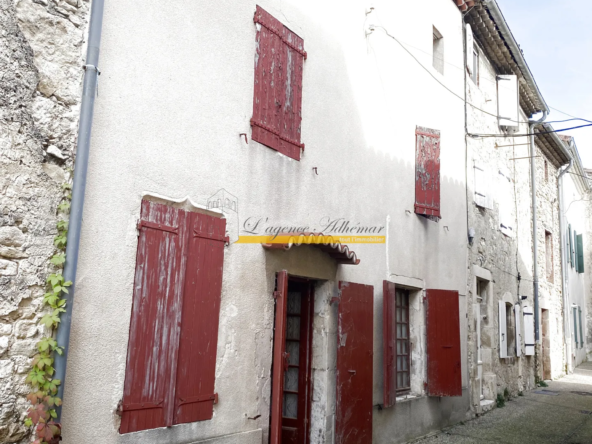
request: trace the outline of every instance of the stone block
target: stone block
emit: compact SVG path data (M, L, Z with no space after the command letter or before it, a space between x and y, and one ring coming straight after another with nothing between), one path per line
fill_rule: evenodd
M9 339L11 339L7 336L4 336L0 338L0 355L2 355L8 349Z
M38 341L35 339L22 339L14 341L14 342L10 348L9 353L10 356L25 356L30 357L34 356L37 351L36 344Z
M17 275L18 271L18 264L15 262L7 260L1 259L0 260L0 276L12 276Z
M14 363L10 360L0 360L0 379L6 378L11 376L13 374L14 368Z
M0 324L0 336L4 336L12 334L11 333L13 328L11 324Z
M6 247L0 246L0 257L2 257L10 259L23 259L28 257L28 254L22 251L12 247Z
M0 245L11 247L19 247L23 245L26 239L24 234L18 227L10 226L6 226L4 227L0 227Z
M18 321L15 326L15 334L18 339L22 339L29 338L33 337L39 331L40 327L36 322L32 321Z

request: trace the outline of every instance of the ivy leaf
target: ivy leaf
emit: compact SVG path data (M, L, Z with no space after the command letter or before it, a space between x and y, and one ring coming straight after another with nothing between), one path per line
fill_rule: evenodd
M30 418L26 418L24 422L24 425L27 427L31 427L33 424L32 420Z
M42 421L45 421L49 416L43 404L36 404L36 405L30 408L28 412L28 416L34 424L38 424Z
M65 201L61 203L57 207L59 211L66 212L70 209L70 203L66 201Z
M57 266L61 266L65 261L65 254L63 253L62 253L54 255L50 260L50 264L51 263Z

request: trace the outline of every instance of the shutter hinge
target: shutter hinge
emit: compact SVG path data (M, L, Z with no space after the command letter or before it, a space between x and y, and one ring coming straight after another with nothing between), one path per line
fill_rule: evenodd
M337 293L337 295L332 297L330 300L330 305L336 302L339 303L341 296L341 290L338 290Z

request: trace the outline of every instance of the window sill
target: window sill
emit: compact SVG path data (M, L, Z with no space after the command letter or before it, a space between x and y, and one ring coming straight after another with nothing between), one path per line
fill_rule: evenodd
M407 394L407 395L396 396L396 403L409 402L411 401L420 399L424 397L425 396L421 395Z

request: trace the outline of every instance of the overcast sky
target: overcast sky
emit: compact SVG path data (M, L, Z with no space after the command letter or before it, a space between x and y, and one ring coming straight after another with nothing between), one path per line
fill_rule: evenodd
M592 17L592 0L497 0L516 40L523 50L525 58L542 93L551 111L547 121L563 120L570 118L557 110L592 121L592 28L590 24ZM592 168L592 126L562 133L574 136L584 165ZM586 122L573 121L561 124L552 124L557 129L586 124Z

